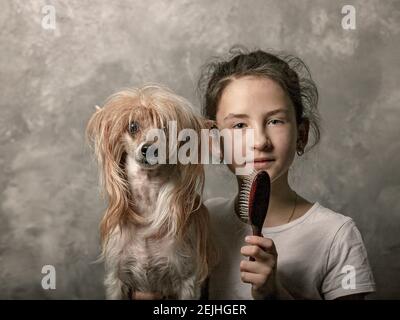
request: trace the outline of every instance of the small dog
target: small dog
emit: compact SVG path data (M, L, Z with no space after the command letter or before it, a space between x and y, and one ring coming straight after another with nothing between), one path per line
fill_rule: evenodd
M147 150L153 141L146 140L146 133L151 129L167 130L169 121L176 121L178 130L191 127L200 137L200 130L207 127L206 122L196 114L189 102L161 86L149 85L141 88L124 90L109 97L103 108L98 108L87 124L86 134L96 156L100 169L100 180L108 200L108 206L100 225L102 242L102 252L101 257L105 262L106 274L105 281L107 299L130 299L138 292L153 292L161 294L163 298L180 299L200 299L202 285L208 275L215 252L209 238L209 220L207 210L200 200L204 185L204 165L191 163L162 164L149 162ZM180 141L173 141L179 145Z

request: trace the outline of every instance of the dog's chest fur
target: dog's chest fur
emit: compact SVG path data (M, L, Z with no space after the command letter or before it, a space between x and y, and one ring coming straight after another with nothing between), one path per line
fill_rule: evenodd
M182 297L182 283L186 282L195 274L197 260L192 254L196 247L192 240L196 237L190 232L186 235L185 240L179 243L174 239L165 238L159 239L154 238L145 239L146 226L127 225L121 232L115 231L109 242L108 249L109 254L107 259L117 271L117 276L123 284L124 292L128 292L130 288L138 291L149 292L160 292L167 296ZM128 178L135 212L144 217L149 217L155 214L161 205L168 207L170 203L164 203L163 191L167 185L174 182L170 179L170 172L143 172L128 162Z
M135 163L128 160L127 164L128 166L128 179L133 201L135 212L145 217L148 217L153 214L156 207L158 197L162 187L167 183L170 173L166 172L150 171L144 171L133 164Z
M181 284L192 276L196 266L195 257L192 256L193 248L189 245L190 241L189 239L180 245L171 239L157 239L145 240L140 229L132 228L129 230L123 230L122 234L116 232L113 238L110 242L110 255L108 260L115 263L115 267L118 273L117 276L125 288L123 291L128 292L130 288L138 291L147 292L159 292L166 296L178 297L181 290Z

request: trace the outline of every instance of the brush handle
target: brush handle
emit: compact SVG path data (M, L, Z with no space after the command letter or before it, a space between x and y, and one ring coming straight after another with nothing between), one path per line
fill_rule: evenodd
M253 235L255 236L262 237L262 229L265 222L266 217L268 209L270 194L271 184L269 174L265 171L261 171L256 174L251 184L250 192L248 202L248 213L249 221L252 227ZM255 261L252 257L249 261Z
M263 236L262 233L262 229L257 226L253 225L252 224L253 236L257 236L261 237ZM251 258L250 256L249 261L255 261L255 260L252 256Z
M253 236L257 236L261 237L263 236L262 233L262 228L258 227L260 226L252 225Z

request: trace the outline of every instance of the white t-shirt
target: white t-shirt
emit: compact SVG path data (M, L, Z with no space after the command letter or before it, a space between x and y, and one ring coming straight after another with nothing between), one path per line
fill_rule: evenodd
M361 235L352 219L322 206L317 202L301 217L281 226L263 228L263 235L274 241L278 254L277 268L279 277L282 284L295 299L333 299L351 294L371 292L375 291L375 284ZM209 209L212 228L212 235L219 252L219 263L210 276L209 289L209 298L234 300L243 299L252 299L251 292L251 285L240 281L240 261L246 258L240 254L240 248L245 244L244 237L252 234L251 227L239 219L234 210L235 199L213 198L205 201L205 206Z

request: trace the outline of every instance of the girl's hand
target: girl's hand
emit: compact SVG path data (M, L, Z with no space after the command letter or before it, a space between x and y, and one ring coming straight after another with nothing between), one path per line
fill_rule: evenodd
M241 278L243 282L252 284L252 295L254 299L263 299L276 298L276 275L277 257L278 255L274 243L271 239L257 236L248 236L244 239L248 245L243 246L240 253L246 257L253 257L256 261L243 260L240 264Z

